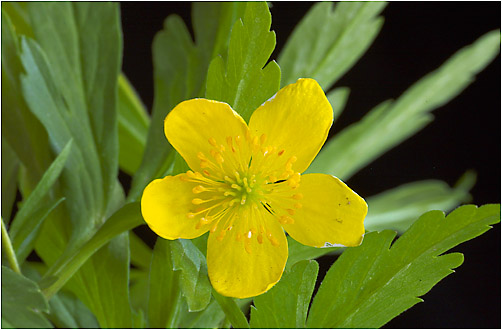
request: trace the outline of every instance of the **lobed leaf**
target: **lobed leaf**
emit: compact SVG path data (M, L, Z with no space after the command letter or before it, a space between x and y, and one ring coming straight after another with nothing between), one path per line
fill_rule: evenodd
M316 281L319 267L316 261L302 261L295 264L289 272L284 273L282 278L274 287L264 294L254 298L254 307L251 307L251 319L250 324L252 328L305 328L305 324L307 317L307 313L310 302Z
M440 211L432 211L424 214L391 246L396 234L391 231L373 232L366 235L361 246L347 249L328 271L314 300L308 317L307 326L313 328L379 328L393 318L422 300L418 296L424 295L438 282L463 263L463 257L461 253L442 254L459 244L478 236L490 229L490 225L500 222L500 205L490 204L478 208L472 205L468 205L457 208L445 218L444 213Z
M214 57L209 67L206 86L206 98L226 102L248 122L253 111L278 91L280 83L280 67L273 61L265 66L275 46L275 33L270 31L271 17L267 4L263 2L258 3L248 2L246 8L243 19L236 22L233 27L229 43L228 55L226 59L221 56Z
M2 266L2 327L19 328L53 328L52 324L46 319L43 313L49 311L49 307L47 301L40 290L36 283L4 266Z
M382 2L341 2L336 4L333 11L333 4L328 2L320 2L312 7L307 14L296 27L280 54L278 60L283 73L281 86L293 83L299 78L313 78L327 91L342 75L350 69L369 47L376 37L383 23L383 18L378 16L387 3Z
M288 253L289 253L285 269L289 270L297 263L304 260L311 260L336 251L340 250L342 248L336 247L318 248L304 245L296 241L289 236L287 236L288 244Z
M425 76L412 86L395 101L387 101L382 103L369 112L361 121L350 126L337 135L326 144L308 170L310 172L333 174L346 181L350 176L385 152L420 130L432 120L431 111L445 104L457 95L473 81L476 74L482 70L500 51L500 30L487 33L471 45L460 50L435 71Z

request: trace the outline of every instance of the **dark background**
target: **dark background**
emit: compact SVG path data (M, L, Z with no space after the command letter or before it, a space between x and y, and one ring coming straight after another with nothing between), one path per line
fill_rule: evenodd
M435 120L423 130L386 154L348 180L348 185L362 196L369 196L408 182L426 179L441 179L452 185L468 169L474 169L478 174L478 181L472 192L474 204L500 203L501 160L500 131L501 113L500 56L498 56L459 97L434 112ZM389 98L396 98L418 79L439 66L458 49L473 42L484 33L500 27L501 2L460 2L414 3L392 2L383 12L385 23L379 35L369 50L335 86L350 86L351 93L345 110L331 130L337 132L359 119L374 106ZM500 328L501 293L500 280L500 224L482 236L453 249L464 254L465 260L455 273L447 277L423 297L426 302L418 304L386 325L391 328ZM155 33L161 30L163 21L169 14L179 14L190 27L190 2L125 2L121 4L124 41L123 70L140 95L147 108L151 109L153 93L151 46ZM277 47L271 58L275 59L294 27L313 4L312 2L272 2L272 28L277 34ZM332 257L322 257L321 262L320 280L333 261Z

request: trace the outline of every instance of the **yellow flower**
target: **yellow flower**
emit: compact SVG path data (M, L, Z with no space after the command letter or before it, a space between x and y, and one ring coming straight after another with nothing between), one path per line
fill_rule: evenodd
M300 174L306 170L325 142L333 119L332 109L322 90L314 79L299 79L296 83L286 86L254 112L248 125L228 104L204 99L193 99L180 103L166 117L164 126L167 139L192 169L186 173L154 180L145 188L141 202L142 214L150 228L165 239L195 238L209 231L207 251L208 272L213 287L222 295L240 298L255 296L264 293L280 280L288 255L287 241L284 230L294 239L303 244L316 247L324 247L337 245L356 246L360 244L364 233L363 221L368 209L365 201L338 179L326 174Z

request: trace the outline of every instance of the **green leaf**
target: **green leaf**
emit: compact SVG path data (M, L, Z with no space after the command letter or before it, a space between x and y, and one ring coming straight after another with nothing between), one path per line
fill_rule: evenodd
M49 311L47 302L36 283L2 265L2 327L29 328L53 328L52 324L46 319L42 313Z
M248 329L250 328L247 320L244 314L236 302L236 299L230 297L226 297L219 294L213 289L212 292L213 296L225 314L227 318L231 323L233 328L244 328Z
M214 328L220 328L220 324L224 321L225 315L219 304L213 299L204 310L197 312L186 312L183 316L180 321L179 328L190 328L192 329L197 328L207 329Z
M96 317L101 328L132 328L132 312L129 299L129 275L130 259L128 233L125 232L115 237L107 244L94 253L68 283L68 286L93 313Z
M367 199L368 207L368 214L365 219L365 227L367 231L374 231L386 229L392 229L402 233L411 225L416 218L417 214L422 214L431 210L440 210L448 212L461 203L470 200L469 190L473 187L476 175L468 171L460 180L456 187L450 188L446 182L435 180L428 180L404 184L396 188L381 193Z
M250 324L252 328L305 328L305 324L309 305L316 281L319 267L316 261L302 261L295 264L290 271L285 273L279 282L270 290L264 294L259 296L254 299L254 307L251 308L251 319Z
M337 135L327 143L309 168L307 172L332 174L346 181L350 176L385 152L420 130L432 120L431 111L445 104L457 95L473 81L476 74L482 70L500 51L500 31L496 30L488 33L478 39L475 43L460 50L435 71L425 76L412 86L394 102L390 101L383 102L372 110L360 121L350 126Z
M202 253L190 240L179 239L172 242L172 258L174 269L181 271L180 280L180 285L183 295L187 301L189 311L199 311L203 309L209 304L211 297L211 285L209 281L205 256Z
M1 172L2 180L1 185L2 189L1 200L1 217L9 222L13 204L15 202L17 189L17 179L19 167L19 160L14 152L6 140L2 138L1 145Z
M373 232L366 235L361 246L347 249L328 271L314 300L308 317L307 326L313 328L379 328L393 318L422 300L418 296L424 295L438 282L463 263L463 257L461 253L442 254L457 245L480 235L490 229L490 225L500 222L500 205L492 204L478 207L471 205L459 207L445 218L442 211L432 211L424 214L391 246L396 234L392 231Z
M49 302L50 311L46 316L57 328L98 328L99 326L94 316L90 311L75 295L70 292L60 291L51 298ZM41 277L40 274L45 272L47 268L42 262L24 262L22 269L23 274L33 281L39 281Z
M227 52L230 36L231 29L236 21L244 16L246 6L246 2L216 2L212 3L206 2L194 2L192 6L192 18L195 37L197 46L200 50L204 67L207 70L210 61L215 57L219 55L225 58L227 56Z
M387 4L383 2L339 2L333 11L333 4L328 2L322 2L315 5L311 9L294 30L280 54L278 61L281 67L283 74L281 85L284 86L294 82L299 78L313 78L327 91L342 75L350 69L369 47L378 34L383 23L383 18L377 16Z
M120 234L133 228L143 223L143 220L141 215L139 202L135 202L124 205L121 209L114 213L94 235L91 239L84 244L81 248L69 255L65 255L51 266L40 282L41 287L47 297L50 297L62 287L75 273L96 251L102 247L112 239Z
M118 121L119 155L119 165L122 170L129 174L133 174L139 167L145 146L148 129L150 122L147 112L138 95L124 74L120 74L118 80Z
M50 299L49 303L51 312L47 317L59 328L98 328L99 325L95 317L87 307L73 294L69 292L61 291Z
M149 326L153 328L173 328L177 327L179 316L179 310L181 302L181 292L179 278L181 274L173 269L173 257L172 257L174 241L158 238L155 245L150 269L149 282L149 295L148 310Z
M332 107L335 121L339 116L343 110L345 106L348 99L348 97L350 93L350 89L346 87L341 87L334 89L331 91L326 95Z
M52 154L49 147L47 134L45 129L34 115L30 112L22 95L20 76L24 72L20 58L20 49L17 35L6 11L2 10L2 122L2 144L4 139L9 145L21 163L26 169L24 182L19 187L24 197L28 196L36 185L47 167L50 163ZM7 5L2 3L2 8L6 7L15 9L21 6Z
M209 67L206 88L206 98L226 102L248 122L253 111L278 91L280 84L280 67L273 61L265 66L275 47L275 33L270 31L271 17L267 4L263 2L249 2L247 4L243 20L238 20L233 27L230 39L227 59L225 60L220 56L214 58Z
M332 252L342 249L338 247L321 248L317 248L304 245L296 241L289 236L287 236L288 244L288 252L289 254L286 265L286 270L290 270L293 265L300 261L305 260L312 260Z
M41 225L47 216L63 199L52 201L48 203L46 197L53 185L57 180L65 165L72 147L72 140L70 140L44 174L37 186L23 204L13 220L9 232L17 257L21 264L33 248L35 240Z
M117 3L31 3L27 6L36 41L42 47L54 75L54 81L69 111L74 114L74 118L67 118L66 123L75 122L71 133L78 132L86 137L81 141L77 135L74 140L82 149L86 158L86 164L94 164L96 172L93 183L97 188L96 202L99 211L104 213L108 199L112 193L118 172L118 153L116 97L117 93L117 79L120 71L122 45L120 27L119 8ZM57 145L64 142L51 136L53 125L42 119L39 112L38 116L50 134L52 143ZM83 127L79 130L75 129L78 125ZM30 105L33 112L33 101ZM88 144L79 144L84 141Z
M149 270L152 256L152 249L139 237L133 232L130 232L129 239L130 243L131 257L131 261L134 266L140 269Z

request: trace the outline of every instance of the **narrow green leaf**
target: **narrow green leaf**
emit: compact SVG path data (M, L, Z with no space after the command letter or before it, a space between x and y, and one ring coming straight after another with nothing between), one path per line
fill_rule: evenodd
M293 265L300 261L305 260L312 260L332 252L342 249L338 247L321 248L317 248L304 245L296 241L289 236L287 237L288 243L288 252L289 254L285 269L290 270Z
M347 249L328 271L312 304L307 323L309 328L376 328L380 327L399 314L422 300L418 296L424 295L438 282L463 263L463 257L461 253L442 254L461 243L476 237L490 229L490 225L500 222L500 205L491 204L480 207L470 205L459 207L445 218L442 211L432 211L424 214L390 247L396 233L391 231L373 232L366 235L361 246Z
M143 220L141 215L139 202L133 202L125 205L106 221L102 227L95 233L93 237L80 248L71 255L66 255L52 265L40 282L41 287L47 297L50 297L62 287L75 273L96 251L102 247L112 239L118 235L135 227L143 223Z
M225 60L220 56L214 58L209 67L206 89L206 98L225 102L231 105L247 122L253 111L278 91L280 84L280 67L273 61L266 65L269 58L275 47L275 33L270 31L271 17L267 4L263 2L249 2L247 4L243 20L238 20L233 27L229 43L228 56Z
M17 255L21 263L27 256L33 247L34 241L39 231L41 224L50 211L51 211L63 200L61 199L50 202L47 205L46 197L53 185L56 181L64 168L72 147L72 140L70 140L44 174L36 187L23 204L12 222L9 232Z
M94 253L71 279L68 283L68 287L72 290L93 313L96 317L101 328L132 328L132 312L129 299L129 275L130 259L128 233L122 232L108 243ZM86 249L87 245L83 247Z
M129 174L133 174L139 167L145 146L149 123L149 118L147 112L138 95L124 75L120 74L118 80L118 123L119 145L119 162L120 168Z
M172 250L172 258L174 269L181 271L180 280L180 285L183 294L187 301L189 311L199 311L203 309L209 304L211 297L211 285L208 277L205 257L202 253L190 240L180 239L173 241L171 246Z
M412 86L394 102L387 101L379 105L372 110L360 121L350 126L337 135L327 143L309 168L307 172L326 173L335 175L346 181L350 176L385 152L420 130L432 120L431 111L445 104L457 95L473 81L476 74L482 70L500 51L500 31L496 30L488 33L478 39L475 43L460 50L435 71L427 75Z
M2 327L29 328L53 328L52 324L46 319L43 313L49 311L47 302L36 283L2 265Z
M212 292L213 296L225 314L228 320L230 321L233 328L239 328L248 329L250 328L247 320L245 316L242 311L237 304L235 299L230 297L226 297L219 294L213 289Z
M374 231L386 229L396 230L401 233L405 231L413 222L416 218L417 214L422 214L431 210L440 210L448 212L461 203L468 201L470 197L469 192L472 185L463 186L451 188L445 182L434 180L426 180L406 184L371 197L367 199L368 207L368 214L365 219L365 228L369 231ZM471 181L475 180L473 173L468 172L463 178L464 181Z
M131 259L132 264L138 268L148 270L150 266L152 254L152 249L139 237L133 232L130 232L129 239L130 241Z
M49 303L50 311L48 318L59 328L98 328L99 325L95 317L89 309L73 294L69 292L61 291L50 299Z
M2 189L1 200L1 216L7 223L9 222L13 204L16 198L17 186L17 179L19 167L19 160L14 152L6 140L2 138L1 145L1 172L2 180L1 185Z
M4 2L1 4L2 12L8 14L16 30L19 34L24 35L31 37L33 36L32 29L29 22L29 17L26 9L27 3L25 2Z
M204 310L197 312L186 312L183 316L180 321L179 328L190 328L192 329L197 328L205 329L216 328L220 328L220 324L224 321L225 315L219 304L213 299Z
M387 4L383 2L339 2L333 11L333 4L328 2L320 2L313 7L296 27L279 56L278 61L283 72L281 86L293 83L299 78L312 78L317 80L324 90L328 91L335 81L351 68L369 47L378 34L383 23L383 19L377 16Z
M121 62L120 57L122 46L120 29L119 8L117 3L103 3L99 4L86 2L74 3L46 3L29 3L28 10L35 38L45 53L54 76L54 81L68 108L75 116L70 120L83 127L80 131L73 128L71 132L85 131L87 145L80 145L86 156L86 164L94 164L96 173L93 183L97 188L99 194L95 196L98 210L104 213L108 199L112 193L118 172L118 152L116 100L117 96L117 83ZM47 122L39 118L45 125L49 133L52 132ZM79 144L77 135L74 141Z
M180 274L173 269L173 261L172 252L174 241L158 238L155 245L150 269L149 282L148 314L149 326L153 328L173 328L177 327L179 315L179 309L181 302L181 292L179 280Z
M58 328L98 328L99 326L96 319L89 309L72 293L63 290L54 295L49 301L49 313L45 316ZM25 262L22 268L23 274L31 280L34 281L39 281L41 277L40 274L44 273L48 268L41 262Z
M6 11L2 10L2 122L2 144L4 139L9 145L19 160L26 169L24 182L19 187L24 197L28 196L34 188L47 167L50 163L52 154L49 147L47 134L44 128L35 116L30 112L22 95L21 90L21 74L24 73L20 58L20 49L17 35L15 30ZM2 2L2 8L12 6L6 6Z
M308 309L316 281L319 267L316 261L302 261L295 264L290 271L285 273L279 282L270 290L254 299L254 306L251 310L251 319L250 324L252 328L304 328L307 316Z
M348 99L350 93L350 89L346 87L340 87L331 91L326 95L332 107L335 121L339 116L343 110L345 106Z

